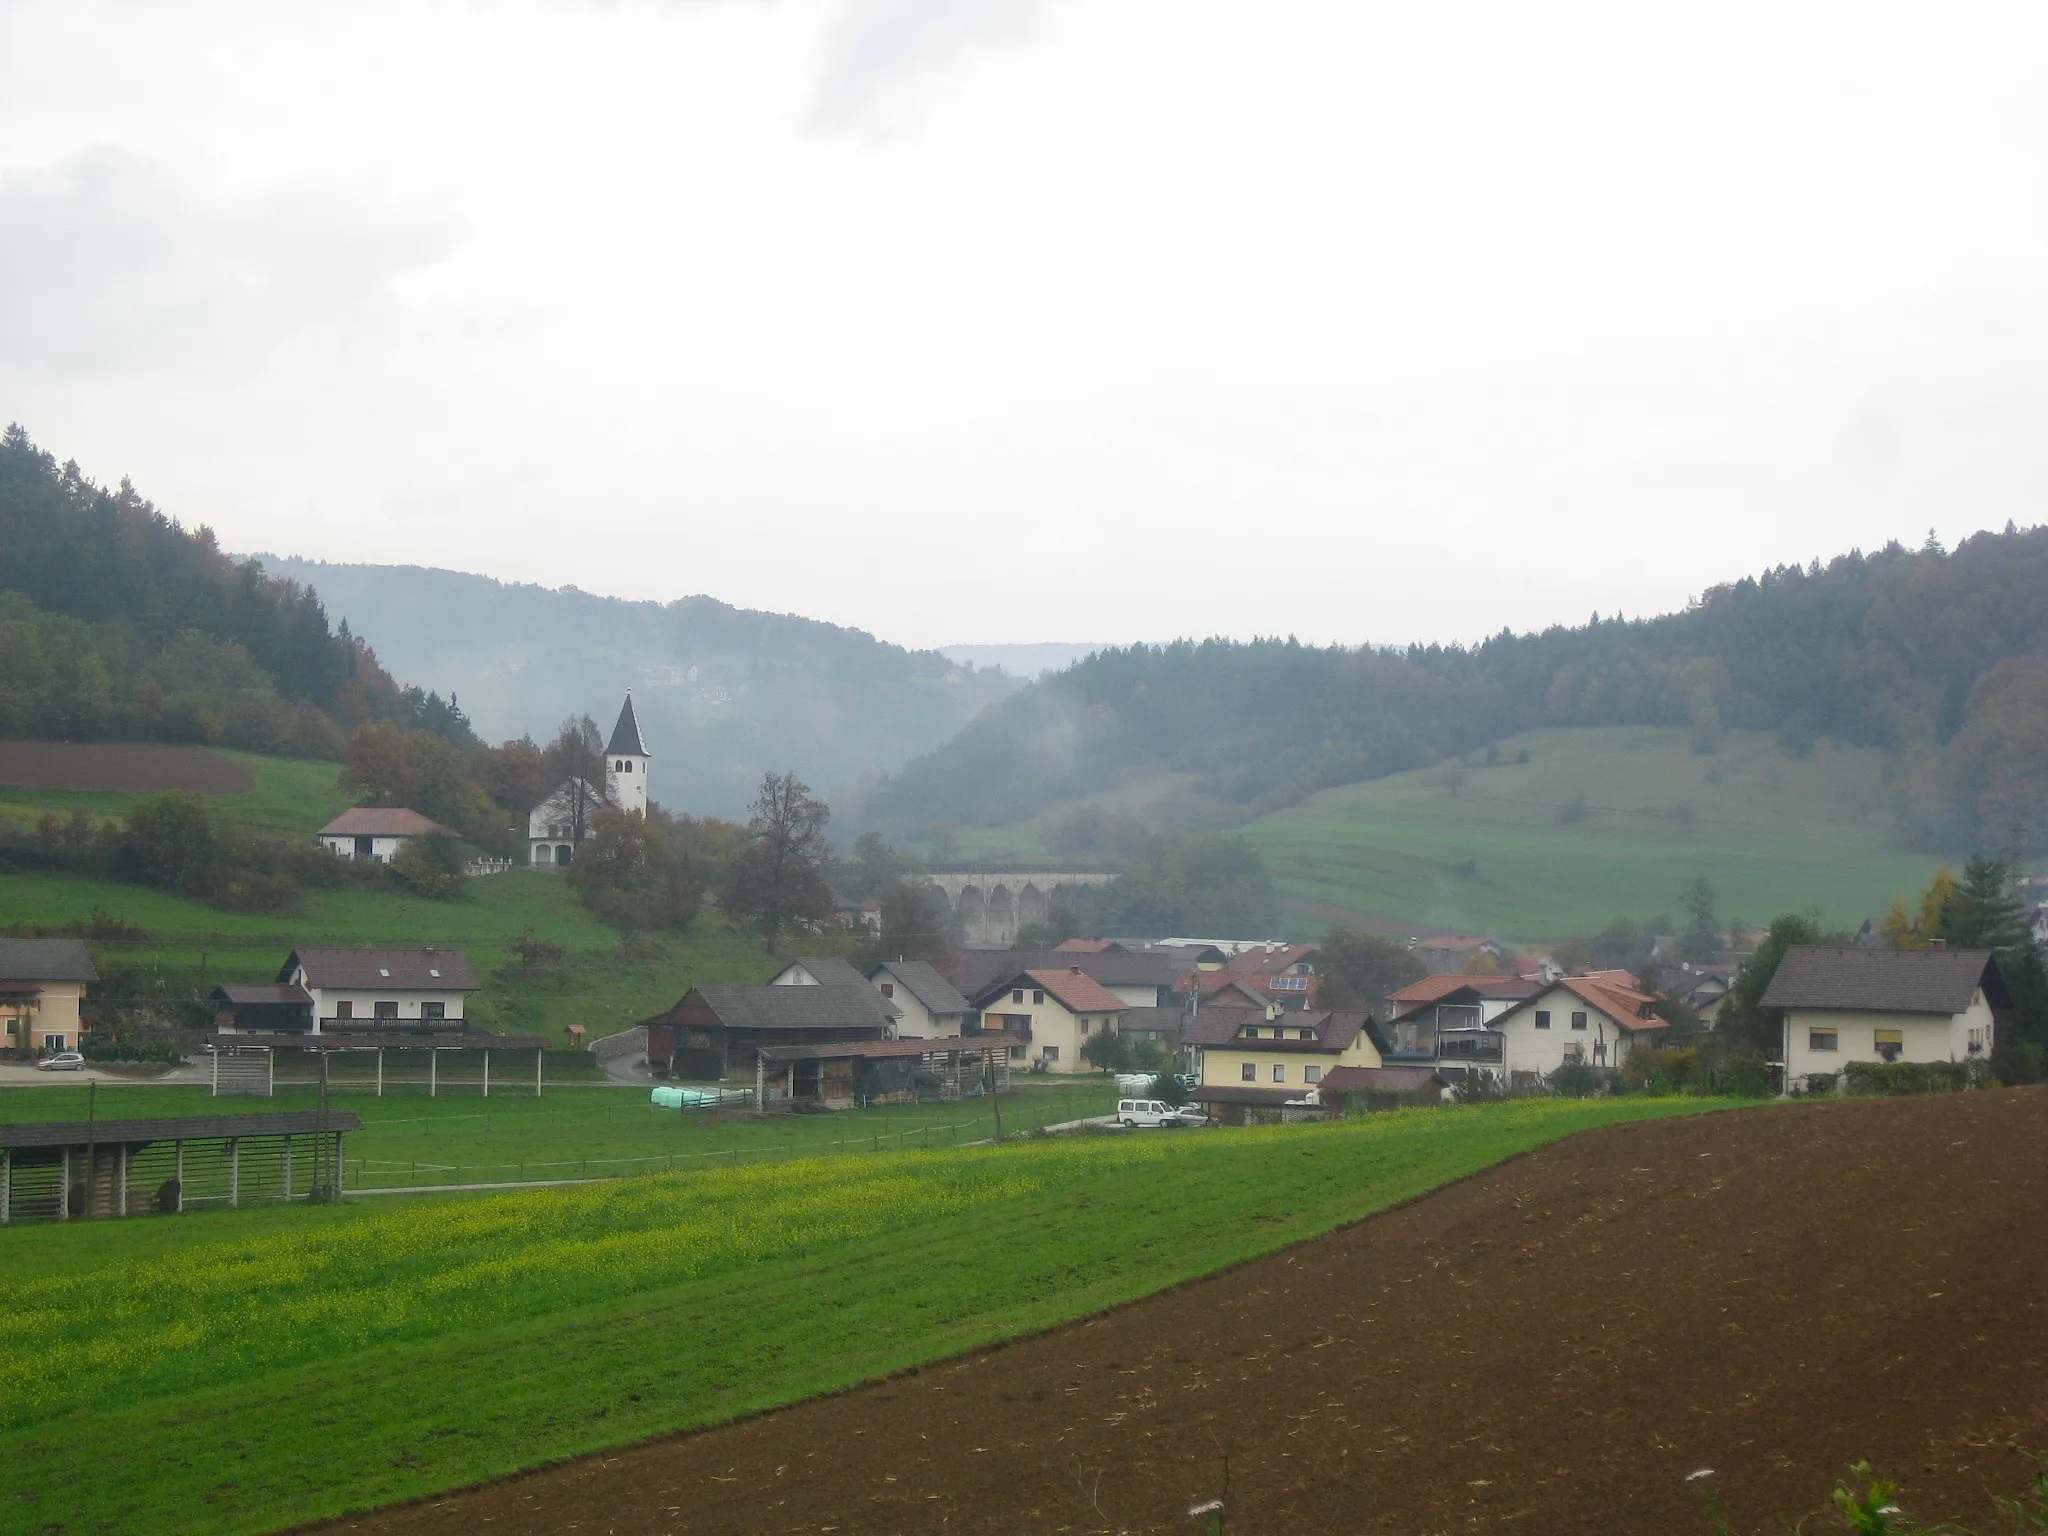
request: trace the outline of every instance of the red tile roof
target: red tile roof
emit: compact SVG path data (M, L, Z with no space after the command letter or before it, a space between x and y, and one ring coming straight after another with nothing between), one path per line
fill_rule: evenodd
M1036 987L1041 987L1074 1013L1093 1013L1124 1012L1128 1006L1125 1001L1077 968L1064 971L1045 969L1025 971Z
M1565 977L1557 984L1578 996L1631 1030L1658 1030L1666 1027L1666 1021L1653 1013L1656 998L1633 987L1608 980L1611 976L1629 974L1610 972L1598 975Z
M1498 976L1437 973L1387 995L1389 1001L1398 1004L1427 1004L1469 987L1479 996L1489 998L1520 999L1534 994L1540 987L1517 976Z

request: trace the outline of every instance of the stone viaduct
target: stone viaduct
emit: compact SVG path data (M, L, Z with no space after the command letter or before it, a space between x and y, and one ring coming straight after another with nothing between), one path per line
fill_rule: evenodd
M969 946L1010 946L1020 928L1045 917L1060 891L1109 884L1120 877L1115 871L1072 871L1015 864L933 864L924 873L924 878L946 894Z

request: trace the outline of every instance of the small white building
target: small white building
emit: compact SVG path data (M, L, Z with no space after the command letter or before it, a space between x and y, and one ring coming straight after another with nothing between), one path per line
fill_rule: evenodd
M311 1033L346 1032L380 1029L423 1030L461 1027L465 997L480 985L465 955L460 950L430 949L300 949L292 951L275 979L279 985L298 987L309 999Z
M1081 1049L1093 1036L1114 1031L1129 1006L1118 995L1078 969L1047 969L1022 970L982 989L972 1002L982 1010L983 1031L1004 1033L1024 1042L1011 1046L1012 1060L1042 1063L1045 1071L1065 1074L1092 1070L1081 1058Z
M537 868L566 868L572 861L576 845L591 833L597 815L604 809L616 809L645 816L649 802L647 778L651 755L645 747L629 690L605 752L600 784L582 776L565 781L529 812L529 864Z
M1849 1062L1989 1062L1995 1042L1994 1008L2009 1006L2009 998L1993 954L1987 950L1876 950L1800 946L1788 949L1760 1002L1765 1009L1783 1012L1782 1043L1787 1086L1807 1084L1818 1077L1839 1075Z
M1638 1043L1654 1046L1669 1025L1653 1011L1659 999L1638 989L1625 971L1563 977L1503 1010L1484 1023L1483 1029L1500 1034L1505 1069L1511 1081L1517 1072L1547 1076L1569 1062L1612 1070L1619 1067Z
M417 812L406 808L354 807L332 820L316 834L320 844L335 856L348 861L390 863L410 839L437 834L452 835L448 829Z
M866 973L868 981L903 1012L896 1029L897 1038L912 1039L948 1038L963 1035L970 1006L965 997L928 962L897 960L870 965Z

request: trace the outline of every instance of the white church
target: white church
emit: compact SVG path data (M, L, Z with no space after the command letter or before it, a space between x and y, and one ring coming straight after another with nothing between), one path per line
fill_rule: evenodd
M570 865L576 844L591 833L598 811L613 808L644 816L648 805L647 774L651 756L643 741L629 690L605 752L604 783L597 786L581 778L567 780L529 813L530 864L535 867L558 868Z

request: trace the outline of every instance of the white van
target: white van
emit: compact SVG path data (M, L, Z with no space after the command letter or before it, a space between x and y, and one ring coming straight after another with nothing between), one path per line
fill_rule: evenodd
M1176 1109L1160 1101L1147 1099L1121 1099L1117 1105L1116 1118L1125 1128L1178 1128L1188 1123Z

